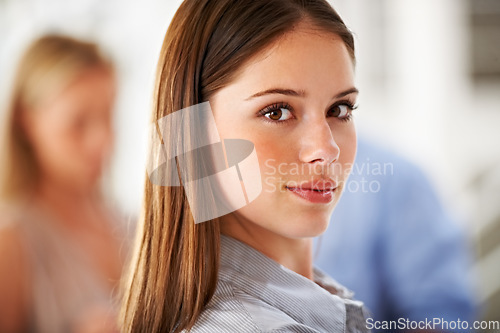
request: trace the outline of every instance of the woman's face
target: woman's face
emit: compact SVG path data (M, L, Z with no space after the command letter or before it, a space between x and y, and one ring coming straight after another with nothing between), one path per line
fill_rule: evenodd
M303 25L285 36L262 53L250 60L233 82L213 95L210 101L221 139L234 138L245 139L254 143L260 166L262 191L258 198L239 210L221 218L222 222L243 224L245 229L265 230L290 238L312 237L321 234L327 227L331 213L339 199L356 153L356 136L354 124L350 118L352 107L356 104L357 91L354 85L353 63L343 41L336 35L311 29Z
M112 110L115 93L115 85L113 75L107 70L98 68L87 70L61 91L53 96L47 96L39 105L25 113L24 123L28 138L33 149L42 177L51 182L57 182L62 186L78 190L90 189L95 186L101 174L104 163L109 156L113 138L112 123Z

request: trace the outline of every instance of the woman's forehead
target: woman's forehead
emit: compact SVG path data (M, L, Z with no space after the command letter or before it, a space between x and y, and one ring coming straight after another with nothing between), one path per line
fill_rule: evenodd
M260 91L276 88L290 89L303 92L303 95L310 95L319 90L329 89L331 94L349 89L354 86L354 68L352 60L344 43L340 38L336 38L330 33L319 34L317 31L312 33L307 30L294 30L285 38L279 40L243 65L237 76L227 87L232 87L233 95L248 94L245 99Z

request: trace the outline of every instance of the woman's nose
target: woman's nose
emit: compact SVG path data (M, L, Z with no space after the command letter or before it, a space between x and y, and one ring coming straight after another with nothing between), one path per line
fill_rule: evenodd
M300 140L300 145L299 158L301 162L308 163L318 163L328 165L339 159L340 150L335 140L330 126L326 119L317 120L305 126Z

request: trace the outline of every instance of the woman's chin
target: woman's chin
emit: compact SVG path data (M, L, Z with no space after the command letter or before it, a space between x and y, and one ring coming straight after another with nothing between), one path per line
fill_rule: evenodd
M282 235L292 239L309 238L320 236L322 234L327 230L329 223L329 219L311 219L309 220L305 219L294 225L287 224L287 228L282 231Z

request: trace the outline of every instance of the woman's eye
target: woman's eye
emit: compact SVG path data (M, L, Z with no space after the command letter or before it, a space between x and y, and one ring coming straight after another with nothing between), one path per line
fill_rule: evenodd
M330 116L340 118L344 118L348 117L349 113L349 111L353 108L345 104L334 105L330 110Z
M274 121L283 121L291 118L292 116L291 111L285 108L278 108L276 109L265 113L264 116Z

